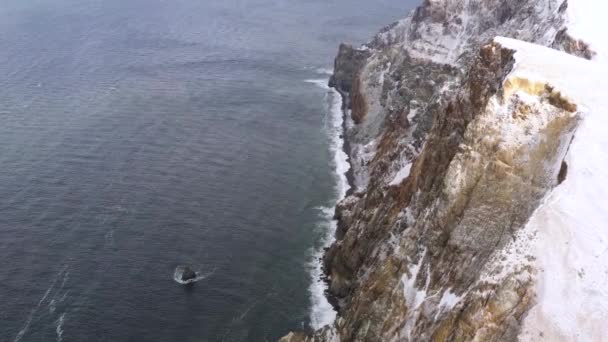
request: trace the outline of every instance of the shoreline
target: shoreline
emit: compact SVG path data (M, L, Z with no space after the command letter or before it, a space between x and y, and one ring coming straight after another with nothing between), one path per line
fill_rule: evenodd
M350 157L350 144L346 138L347 120L346 102L349 96L336 88L328 85L329 80L325 79L324 81L316 80L307 80L307 82L312 83L326 90L331 98L328 104L327 112L330 118L330 127L329 134L330 143L329 148L331 152L334 166L332 174L335 179L335 201L322 208L323 216L320 223L323 227L321 245L312 252L311 269L311 277L312 283L310 289L312 303L308 326L305 330L311 329L313 331L334 323L338 313L336 302L329 292L329 285L323 261L327 250L335 243L338 224L335 213L337 206L343 199L352 194L353 175Z
M349 141L347 138L348 102L350 98L349 94L333 86L329 86L329 89L332 89L340 95L341 99L342 133L340 137L342 140L342 152L344 152L347 157L346 161L349 166L348 170L343 174L345 176L348 188L343 198L337 200L333 208L332 220L335 225L335 228L331 236L332 242L323 248L318 261L321 266L321 273L320 275L321 281L325 283L325 287L324 295L326 299L338 316L339 310L338 299L329 292L330 284L329 276L326 271L324 260L326 254L329 248L335 243L337 230L339 223L336 213L336 209L339 203L346 198L352 195L355 191L353 167L351 159L351 146ZM342 175L338 174L339 178Z
M342 107L341 109L343 118L342 129L343 151L347 156L347 161L350 167L345 174L349 189L347 190L345 198L351 195L355 192L354 175L353 167L351 157L351 145L347 137L347 130L348 110L348 103L350 99L350 95L347 93L335 87L329 86L341 95L342 101Z

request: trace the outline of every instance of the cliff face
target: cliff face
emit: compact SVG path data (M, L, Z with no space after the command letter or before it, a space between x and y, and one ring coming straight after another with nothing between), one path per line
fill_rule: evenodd
M337 205L338 239L323 257L331 297L340 312L335 324L309 335L291 333L284 341L511 341L521 339L524 321L531 309L537 305L539 268L535 246L538 232L527 225L550 192L568 178L567 152L584 114L580 101L573 100L546 77L533 77L515 72L521 62L515 57L518 49L495 36L505 36L552 48L556 55L572 54L574 60L595 58L598 54L589 43L571 37L568 25L568 3L564 1L427 0L408 17L382 30L370 43L357 50L345 45L340 46L331 83L344 94L349 123L346 135L350 142L356 192ZM544 340L542 331L524 338ZM555 334L567 341L571 336Z

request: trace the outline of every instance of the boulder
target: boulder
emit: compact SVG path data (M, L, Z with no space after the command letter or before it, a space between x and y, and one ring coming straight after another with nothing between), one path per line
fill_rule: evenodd
M185 266L181 275L181 281L187 282L187 281L195 279L197 275L195 274L197 273L188 266Z

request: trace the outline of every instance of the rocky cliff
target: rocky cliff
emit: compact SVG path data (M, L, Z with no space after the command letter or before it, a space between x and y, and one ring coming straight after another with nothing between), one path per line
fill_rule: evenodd
M578 81L561 82L555 70L579 70L588 70L577 77L584 79L600 67L604 54L602 45L584 37L574 24L579 13L594 10L592 1L518 0L426 0L406 18L383 29L372 41L360 48L340 45L330 85L343 93L355 192L336 206L338 224L337 241L325 252L324 261L330 296L340 315L334 324L313 333L290 333L283 341L437 341L598 340L608 336L608 267L598 268L590 281L577 272L578 267L564 268L587 296L584 300L599 302L601 307L570 319L543 310L546 290L550 266L542 262L542 239L559 219L539 221L538 215L557 187L567 188L573 168L569 150L584 119L601 101L568 86ZM608 220L588 227L602 240L598 254L588 262L603 264L600 257L608 248ZM608 209L596 203L597 213L603 219ZM556 256L566 259L575 246ZM522 58L520 49L535 57ZM551 76L544 65L553 65ZM519 40L535 44L533 49ZM571 241L566 233L562 243ZM577 253L592 253L581 248Z

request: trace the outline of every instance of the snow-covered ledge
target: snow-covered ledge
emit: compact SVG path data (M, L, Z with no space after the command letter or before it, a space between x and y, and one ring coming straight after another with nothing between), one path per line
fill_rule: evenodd
M536 288L537 303L525 318L521 338L525 341L537 341L539 337L548 341L603 341L608 334L608 142L608 67L600 61L589 61L544 47L506 38L495 38L496 42L507 48L515 50L516 64L508 79L521 79L548 84L575 103L583 118L566 156L567 174L564 181L545 199L544 203L534 214L525 229L536 235L531 245L538 271Z

